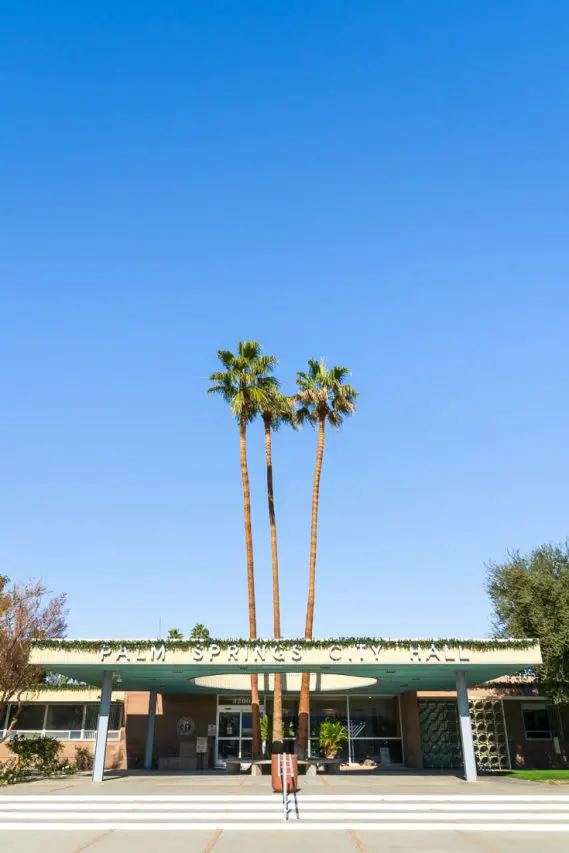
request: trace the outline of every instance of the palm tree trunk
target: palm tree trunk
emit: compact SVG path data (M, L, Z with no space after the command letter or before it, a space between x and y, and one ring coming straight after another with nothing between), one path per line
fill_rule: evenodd
M273 477L271 421L269 417L264 417L267 482L267 489L271 544L273 593L274 637L279 639L281 635L280 614L279 577L277 536L274 498ZM274 673L273 705L272 746L271 752L274 754L283 752L282 690L282 673Z
M251 639L255 639L257 634L256 627L256 613L254 575L254 566L249 479L247 459L246 436L246 422L241 420L239 425L240 437L240 459L243 491L245 532L247 565L247 576L249 619L249 631ZM259 703L258 678L257 674L251 674L252 716L252 758L260 758L261 754L260 712Z
M313 629L315 598L315 577L317 546L319 495L325 438L325 418L321 417L319 421L319 427L312 501L311 539L310 554L309 581L305 629L305 639L312 639ZM299 757L304 758L307 750L309 734L310 690L310 673L303 673L301 683L299 706L299 716L297 749Z

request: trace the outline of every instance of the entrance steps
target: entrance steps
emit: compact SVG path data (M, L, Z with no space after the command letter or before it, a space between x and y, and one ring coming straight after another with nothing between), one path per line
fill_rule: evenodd
M133 830L156 831L223 830L355 830L426 831L459 830L513 832L569 832L569 796L552 794L506 795L501 794L425 795L314 794L299 792L296 797L289 796L289 819L284 821L282 797L273 794L125 795L22 795L0 794L0 830Z

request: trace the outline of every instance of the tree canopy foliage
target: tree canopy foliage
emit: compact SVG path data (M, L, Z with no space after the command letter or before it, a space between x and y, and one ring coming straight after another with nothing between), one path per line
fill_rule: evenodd
M17 706L21 704L21 696L24 691L33 689L43 683L45 677L41 669L30 664L29 659L32 641L42 639L55 639L64 638L66 631L66 595L50 597L48 590L41 583L11 584L6 576L0 576L0 704L10 702ZM16 720L16 714L12 714L12 719Z
M190 635L191 639L199 639L206 640L210 638L210 633L206 626L201 623L196 623L193 628Z
M332 426L338 429L342 426L344 418L354 413L358 394L353 387L344 381L350 373L349 367L341 366L334 366L328 369L324 360L311 359L308 363L309 367L308 372L300 371L297 374L298 393L292 398L298 407L296 416L299 424L307 422L314 425L321 421L326 421Z
M175 628L171 628L168 632L168 639L173 640L183 640L184 636L182 632Z
M488 590L495 612L494 628L497 636L504 637L536 638L540 641L544 666L537 667L536 674L543 687L556 703L569 702L569 541L559 545L549 544L540 546L527 555L516 552L509 553L503 563L491 563L488 567Z
M210 639L210 631L201 623L196 623L196 624L191 631L190 635L190 639L199 639L206 640ZM183 633L175 628L171 628L168 633L168 640L184 640L185 638Z
M261 345L255 341L246 341L238 343L238 351L236 355L227 350L219 350L217 354L224 370L213 373L209 378L212 384L207 393L211 395L220 395L229 406L233 414L239 422L248 423L254 420L271 402L272 397L279 387L278 381L272 374L277 364L276 356L270 355L263 355Z

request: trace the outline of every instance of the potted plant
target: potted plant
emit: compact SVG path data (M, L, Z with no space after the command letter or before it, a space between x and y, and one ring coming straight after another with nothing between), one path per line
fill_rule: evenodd
M321 723L319 731L319 744L324 754L325 758L330 759L336 758L337 753L348 741L348 736L346 728L340 721L326 719Z

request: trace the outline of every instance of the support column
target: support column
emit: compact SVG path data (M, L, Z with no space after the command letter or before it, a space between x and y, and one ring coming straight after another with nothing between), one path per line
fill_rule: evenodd
M155 724L157 697L157 691L151 691L149 695L147 731L144 758L144 770L152 770L154 744L155 730Z
M421 731L418 700L416 691L407 691L399 695L401 718L401 728L402 746L405 765L410 768L423 769L423 758L421 736Z
M101 692L101 696L98 720L92 776L92 782L103 782L105 757L112 690L113 678L113 671L105 671L103 675Z
M456 671L456 685L460 730L466 782L474 782L477 778L477 772L468 699L468 694L466 682L466 671Z

